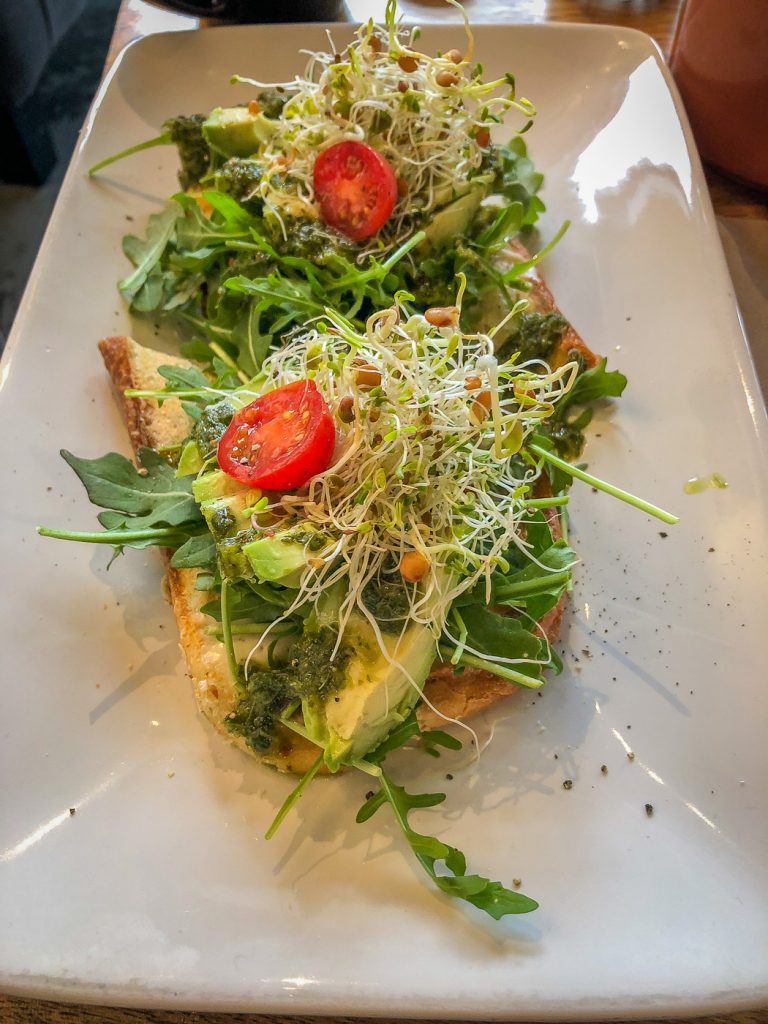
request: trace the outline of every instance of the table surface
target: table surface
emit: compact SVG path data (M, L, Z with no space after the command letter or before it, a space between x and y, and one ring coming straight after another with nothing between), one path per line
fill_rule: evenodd
M556 21L617 24L642 30L652 36L666 54L671 41L680 0L465 0L465 6L472 21L518 23ZM24 999L0 995L0 1023L5 1024L130 1024L307 1024L318 1018L299 1016L236 1015L224 1013L201 1014L197 1012L125 1009ZM134 40L156 32L190 30L215 23L161 9L144 0L123 0L116 23L105 72L123 47ZM768 220L768 195L733 181L707 168L707 179L714 208L718 216ZM445 13L445 8L434 0L401 0L399 6L409 20L422 23L444 19L455 20L455 12ZM688 1024L768 1024L768 1007L729 1015L715 1015L697 1019ZM386 0L346 0L350 20L382 19ZM350 1018L335 1018L332 1024L350 1024ZM370 1024L383 1024L378 1018Z

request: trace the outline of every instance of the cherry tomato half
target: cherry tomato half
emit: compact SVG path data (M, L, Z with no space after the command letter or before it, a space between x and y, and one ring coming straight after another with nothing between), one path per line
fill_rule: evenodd
M330 462L335 444L335 431L332 416L324 399L312 380L302 380L281 387L260 397L237 412L219 441L217 453L220 468L233 478L250 486L279 491L298 488L313 476L325 470Z
M378 231L391 215L397 198L397 183L393 170L384 157L368 145L357 141L350 140L338 143L321 152L315 160L313 178L315 194L323 219L332 227L352 240L363 240Z

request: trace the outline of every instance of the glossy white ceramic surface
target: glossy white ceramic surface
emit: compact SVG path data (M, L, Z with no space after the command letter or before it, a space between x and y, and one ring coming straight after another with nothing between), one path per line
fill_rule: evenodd
M153 150L88 181L82 169L112 151L150 136L167 115L250 98L226 83L232 71L285 80L297 67L296 49L323 41L319 27L220 29L150 38L127 50L104 86L63 189L3 362L0 425L2 452L2 819L0 823L0 964L3 986L15 992L139 1005L519 1019L654 1016L759 1004L768 998L768 717L766 599L766 421L730 288L701 171L656 50L646 37L628 30L555 26L495 27L476 29L476 51L491 75L509 68L541 111L529 143L547 177L545 237L566 217L574 223L545 268L559 302L590 344L628 374L631 383L619 407L599 416L586 454L594 471L681 514L681 524L670 528L587 488L575 487L572 534L583 559L562 644L567 669L538 698L525 693L478 726L483 742L495 734L477 766L470 755L400 760L412 788L444 786L449 800L416 820L467 852L472 867L508 881L518 876L541 910L497 924L430 891L383 811L365 827L353 824L367 781L354 775L317 783L271 843L262 833L291 784L230 749L198 716L182 670L172 616L161 598L161 563L153 553L129 553L106 572L106 551L38 539L35 523L90 528L94 513L57 448L92 456L128 445L94 345L101 336L132 329L114 286L125 269L119 243L174 187L174 152ZM683 481L717 470L730 487L687 497ZM457 46L459 29L430 27L427 45ZM133 328L140 340L155 341L151 323Z

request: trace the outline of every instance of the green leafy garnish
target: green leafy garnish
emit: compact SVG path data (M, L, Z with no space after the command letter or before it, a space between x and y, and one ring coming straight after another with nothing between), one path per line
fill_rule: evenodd
M408 815L414 809L434 806L445 800L445 793L411 794L393 780L381 769L378 778L380 787L379 794L367 801L359 811L356 819L359 824L366 821L385 803L389 803L396 821L417 859L437 887L448 896L466 901L496 920L508 915L528 913L538 908L538 903L525 895L508 888L501 883L477 874L466 874L466 859L461 851L433 837L416 832L409 824ZM448 873L438 873L438 866L441 862Z
M462 852L438 839L415 831L410 825L409 815L412 810L439 805L446 798L444 793L411 794L391 778L381 766L384 759L392 750L418 735L428 737L430 733L421 734L414 714L375 750L364 759L380 788L369 797L357 813L357 823L365 823L385 804L389 804L396 822L417 859L438 889L448 896L466 901L498 921L508 915L532 912L538 907L537 902L522 894L506 887L501 883L479 875L466 873L466 858ZM431 734L434 742L436 732L441 741L455 739L434 729ZM460 741L442 744L455 748Z
M82 482L92 503L104 509L98 516L104 532L77 532L38 528L38 534L54 538L113 545L118 553L126 546L141 548L154 545L175 548L188 545L191 538L207 532L200 510L191 493L191 483L188 478L177 479L172 466L152 449L142 447L137 454L139 469L122 455L111 453L96 459L80 458L65 450L60 453ZM207 536L194 545L187 546L184 560L202 558L202 551L211 549L203 543Z
M572 465L555 455L541 443L541 439L537 439L537 443L529 442L527 446L528 450L567 476L578 479L633 506L650 515L655 517L668 524L674 524L680 521L678 517L626 491L595 476L576 466Z
M595 366L581 372L578 376L574 385L558 406L558 415L562 416L563 411L569 407L580 405L588 405L600 399L621 397L627 384L627 377L619 371L606 371L607 358L603 357Z

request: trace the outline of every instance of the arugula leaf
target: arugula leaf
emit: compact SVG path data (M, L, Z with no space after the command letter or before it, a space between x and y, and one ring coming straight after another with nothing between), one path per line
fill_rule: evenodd
M236 583L230 587L230 617L233 622L247 621L254 622L270 622L280 617L284 610L282 606L271 602L253 593L244 584ZM221 621L220 601L216 598L202 606L201 611L217 621Z
M606 371L607 358L603 357L595 366L580 373L577 378L571 391L557 404L557 415L561 418L566 408L572 405L585 405L604 398L621 396L627 384L627 377L618 371Z
M149 216L146 236L143 240L133 236L127 236L123 243L123 250L134 265L134 271L118 283L121 292L132 302L146 282L150 273L159 261L176 227L178 211L174 206L168 206L162 212Z
M235 322L231 332L231 341L239 353L239 363L246 372L255 374L261 366L269 351L273 336L270 330L262 329L261 323L263 314L269 309L269 303L263 302L250 302L244 312L239 315Z
M525 214L521 226L528 227L533 225L545 208L544 204L537 194L543 183L543 175L535 169L534 165L528 156L525 141L518 135L510 140L508 144L493 147L492 154L496 175L494 190L505 197L510 203L519 202L522 206Z
M176 550L170 561L171 567L179 569L199 568L211 571L216 569L216 546L213 537L209 534L191 537Z
M208 190L203 192L202 196L220 216L225 226L235 231L246 230L250 227L254 219L235 199L223 192Z
M379 784L379 790L370 795L357 813L356 823L365 823L385 804L389 803L396 821L417 859L437 887L448 896L464 900L497 920L509 914L526 913L536 909L538 904L528 897L505 887L500 883L476 874L466 875L466 859L461 851L435 838L418 833L409 825L408 814L415 809L436 806L445 800L445 793L412 794L397 784L385 773L381 765L387 755L414 737L456 749L461 747L460 741L439 730L420 731L415 712L411 714L373 751L356 766L375 776ZM438 862L449 873L438 871Z
M172 198L185 214L178 217L176 233L176 242L178 250L196 252L208 248L223 247L226 242L238 239L246 239L248 235L247 223L250 219L246 211L242 210L243 220L224 219L221 215L209 217L202 210L195 197L184 193L176 193ZM241 209L235 201L222 196L237 207Z
M324 755L322 750L291 792L281 806L265 834L265 839L271 839L274 835L282 822L292 808L298 801L306 787L317 773L323 762Z
M161 525L165 526L200 525L203 519L191 492L191 480L175 477L173 467L152 449L142 447L137 454L139 470L130 460L114 452L93 460L80 458L65 450L60 451L62 456L75 472L85 487L90 501L94 504L111 511L122 513L122 517L106 516L99 520L112 531L121 526L137 529Z
M210 390L211 386L209 381L201 371L194 367L175 365L162 365L158 367L159 374L167 381L164 389L170 393L180 390L182 391L203 389ZM215 400L218 396L211 393L208 400Z
M461 741L447 733L438 729L422 731L418 723L415 711L411 711L409 715L389 733L387 737L371 752L366 755L366 761L379 765L389 753L401 747L412 738L416 737L420 739L426 752L436 754L435 747L440 746L454 750L459 750L463 747Z
M536 556L545 568L533 561L519 571L501 576L495 586L493 598L495 602L516 607L522 607L535 620L539 619L556 604L562 594L570 585L572 567L577 560L576 554L562 538Z
M396 821L417 859L437 887L448 896L464 900L497 920L507 915L531 912L539 905L527 896L504 887L501 883L476 874L466 874L466 859L461 851L435 838L418 833L410 826L408 815L414 809L434 806L444 801L445 793L412 794L397 784L380 768L378 778L380 790L361 807L356 818L357 823L365 822L385 803L389 803ZM449 873L438 873L439 861Z
M477 604L462 609L462 617L467 630L466 645L479 652L480 657L501 657L515 661L514 670L536 681L542 680L542 665L535 662L546 661L546 648L541 638L530 631L521 620L507 615L502 615L483 605ZM486 667L490 672L502 667L490 661Z
M462 749L462 744L459 739L440 729L431 729L433 730L422 731L420 736L424 751L428 754L434 757L440 757L439 746L450 750L457 751Z
M83 484L92 503L106 509L97 516L104 532L74 532L38 527L39 535L69 540L113 545L119 554L125 546L141 548L153 545L175 548L185 544L190 538L208 531L191 491L191 478L176 479L173 468L154 449L140 448L138 454L139 469L122 455L111 453L96 459L82 459L63 449L61 455L73 469ZM195 546L199 558L201 549Z

